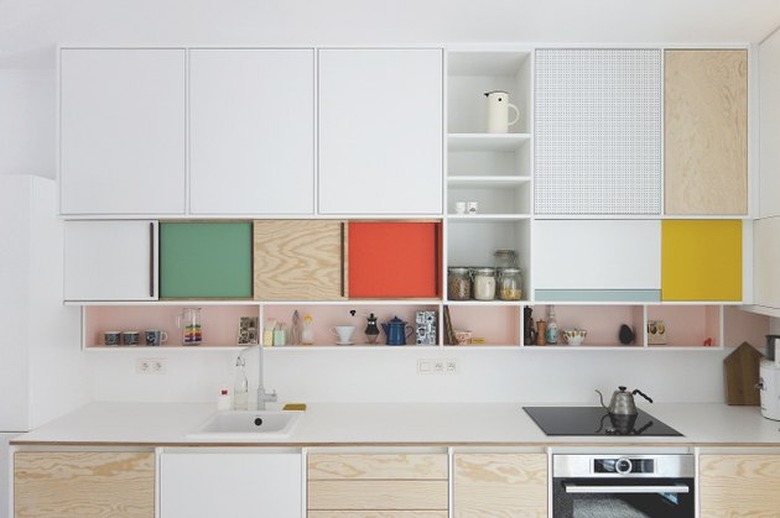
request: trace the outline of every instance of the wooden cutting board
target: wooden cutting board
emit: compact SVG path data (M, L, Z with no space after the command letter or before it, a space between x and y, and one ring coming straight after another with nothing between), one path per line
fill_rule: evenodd
M745 405L760 406L760 391L755 387L759 379L759 365L763 355L748 343L744 341L737 349L724 359L724 368L726 391L726 401L728 405Z

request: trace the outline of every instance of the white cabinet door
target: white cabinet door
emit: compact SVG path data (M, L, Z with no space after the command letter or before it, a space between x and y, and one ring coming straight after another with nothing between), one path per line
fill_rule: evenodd
M60 168L61 212L65 214L183 214L185 206L185 51L180 49L63 49L61 53L60 88Z
M771 37L762 42L759 48L760 121L760 129L759 133L760 143L760 168L759 217L780 216L780 148L776 145L780 137L780 32L775 32Z
M64 297L66 301L156 300L158 291L157 222L148 221L69 221L65 223L65 239L64 270L65 274Z
M192 214L314 214L314 126L315 106L314 51L309 49L203 49L190 51L189 63L190 137L190 209Z
M771 217L757 220L753 222L753 233L754 261L753 276L754 301L757 305L775 308L780 308L780 270L778 266L780 259L780 217Z
M661 274L661 226L659 220L541 220L534 223L532 249L534 253L533 283L537 301L572 300L601 300L651 302L660 300Z
M437 49L327 49L319 51L319 209L322 214L440 214L442 210L443 144L443 102L442 51Z
M303 478L301 453L272 453L237 450L218 452L164 452L160 458L160 518L212 518L216 517L247 518L269 517L278 518L302 518L302 490Z

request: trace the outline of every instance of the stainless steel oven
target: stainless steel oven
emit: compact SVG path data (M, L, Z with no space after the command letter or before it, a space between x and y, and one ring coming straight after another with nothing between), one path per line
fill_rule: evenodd
M693 518L695 511L694 496L695 486L694 482L695 464L693 455L684 454L674 455L606 455L555 454L553 458L553 518Z

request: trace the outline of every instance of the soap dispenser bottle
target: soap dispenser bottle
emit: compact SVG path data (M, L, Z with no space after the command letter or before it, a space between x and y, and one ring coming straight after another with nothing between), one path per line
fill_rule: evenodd
M248 380L245 371L245 360L240 354L236 361L236 366L233 395L233 410L248 410Z

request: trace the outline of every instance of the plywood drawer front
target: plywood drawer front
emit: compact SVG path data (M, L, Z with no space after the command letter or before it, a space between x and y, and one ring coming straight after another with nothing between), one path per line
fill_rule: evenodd
M780 455L701 455L700 460L700 476L699 481L700 503L700 513L702 517L712 518L744 516L767 518L780 516Z
M547 518L547 456L541 453L523 454L498 454L456 454L454 458L454 516L463 518L482 517L524 517Z
M400 511L396 510L390 511L309 511L306 518L448 518L448 513L446 510L436 511Z
M310 480L308 484L308 509L313 510L446 510L448 506L448 480Z
M327 454L313 454L308 457L308 480L375 480L398 479L415 479L446 480L448 476L447 456L443 454Z
M155 480L155 458L153 452L17 452L14 456L14 510L16 518L32 517L37 518L74 518L93 517L154 518Z

